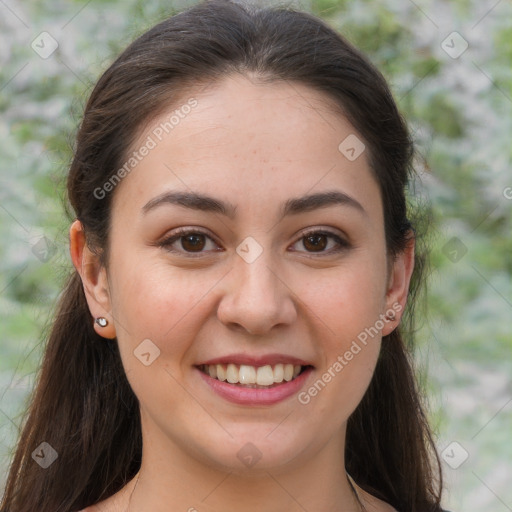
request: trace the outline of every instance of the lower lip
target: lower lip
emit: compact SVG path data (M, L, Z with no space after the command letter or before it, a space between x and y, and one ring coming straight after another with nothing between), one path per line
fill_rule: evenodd
M266 389L262 388L249 388L231 384L227 382L223 382L213 378L196 368L203 379L210 387L213 391L225 399L236 404L247 405L272 405L288 398L299 391L314 368L308 366L297 378L274 387Z

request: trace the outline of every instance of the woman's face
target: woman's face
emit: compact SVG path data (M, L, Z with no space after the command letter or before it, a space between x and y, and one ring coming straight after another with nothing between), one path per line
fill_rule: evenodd
M213 467L243 470L301 464L330 445L342 448L346 421L361 400L374 371L382 337L396 327L405 298L412 259L401 256L390 267L386 258L382 200L359 136L351 124L332 109L322 94L302 85L283 82L259 85L238 74L188 97L151 122L130 150L129 170L114 190L108 271L100 270L97 290L104 286L106 293L87 298L94 316L107 316L114 327L127 377L140 403L146 450L194 459ZM307 367L304 373L289 382L289 365ZM235 381L252 382L255 377L265 388L242 386ZM389 309L396 314L396 322L384 318Z

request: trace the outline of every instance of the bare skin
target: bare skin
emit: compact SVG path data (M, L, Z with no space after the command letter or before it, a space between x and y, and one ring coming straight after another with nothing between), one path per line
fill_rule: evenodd
M108 327L94 326L101 336L117 339L127 377L140 403L143 438L143 457L140 473L115 495L85 510L89 512L175 512L281 511L360 512L347 478L343 459L347 419L360 402L371 380L383 337L397 327L405 304L414 260L414 244L392 261L387 257L382 203L378 184L372 174L365 152L351 162L337 148L348 135L357 134L349 122L329 105L328 97L303 85L278 82L263 85L237 74L223 80L214 87L190 92L198 105L155 146L115 190L110 238L111 250L107 270L87 247L79 221L73 223L70 232L72 261L81 275L92 316L108 318ZM299 401L297 394L273 405L257 406L234 404L210 390L195 366L206 360L237 353L259 356L274 353L294 355L314 366L302 390L308 400ZM194 210L166 202L148 209L148 203L168 191L198 192L237 206L232 217L208 211ZM287 200L326 191L337 191L353 199L280 218L281 207ZM235 250L250 235L263 250L257 259L248 264ZM147 367L133 353L145 338L159 348L159 356ZM359 497L368 512L390 512L394 509L356 486ZM248 442L256 446L262 457L254 466L246 467L236 455ZM201 236L198 252L182 239L167 240L182 226ZM180 106L175 105L149 124L132 149L140 148L158 125ZM354 356L345 357L361 333L373 326L379 329ZM307 243L303 237L310 232L330 232L345 242L341 247L330 235ZM317 393L307 392L330 369L331 380ZM389 309L397 313L393 320L382 320ZM342 370L332 371L340 356L344 362Z
M95 505L89 507L80 512L128 512L130 504L130 497L135 487L137 481L138 473L133 479L129 481L123 489L109 498ZM355 489L361 503L368 512L398 512L393 507L379 499L366 492L356 484L354 484ZM201 510L210 510L205 508L201 508Z

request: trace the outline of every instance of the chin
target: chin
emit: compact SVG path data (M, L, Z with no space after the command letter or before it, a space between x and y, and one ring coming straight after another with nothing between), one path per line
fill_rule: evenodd
M227 442L217 443L215 449L202 451L202 456L207 456L209 460L208 465L216 466L221 470L245 475L252 474L256 476L262 473L267 474L267 471L283 469L291 464L301 455L304 450L305 443L293 439L289 436L284 436L288 442L284 444L279 435L274 439L268 437L269 429L255 429L254 435L249 435L246 430L245 435L235 436Z

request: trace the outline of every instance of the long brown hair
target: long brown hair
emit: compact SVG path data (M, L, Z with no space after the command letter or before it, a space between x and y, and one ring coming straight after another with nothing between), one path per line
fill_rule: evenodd
M372 168L382 193L387 250L391 258L405 249L412 231L405 194L412 170L413 145L406 124L399 113L383 76L361 53L324 22L314 16L288 8L255 9L225 0L210 0L197 5L154 26L128 46L100 78L90 96L78 133L67 184L69 202L85 230L88 246L102 254L105 266L108 261L108 240L112 193L100 198L94 193L120 168L141 127L195 84L208 82L231 73L252 73L266 81L284 80L309 86L333 99L365 140ZM116 340L108 341L96 335L79 275L73 271L63 291L47 341L42 365L14 454L0 512L73 512L108 498L122 488L137 472L141 464L142 442L138 401L125 376ZM439 511L442 486L441 467L415 378L410 352L415 300L423 269L422 257L417 253L405 323L384 339L375 372L366 394L348 422L345 459L347 471L360 486L402 512ZM30 456L42 442L48 442L58 454L58 460L44 470ZM402 333L408 325L406 343Z

